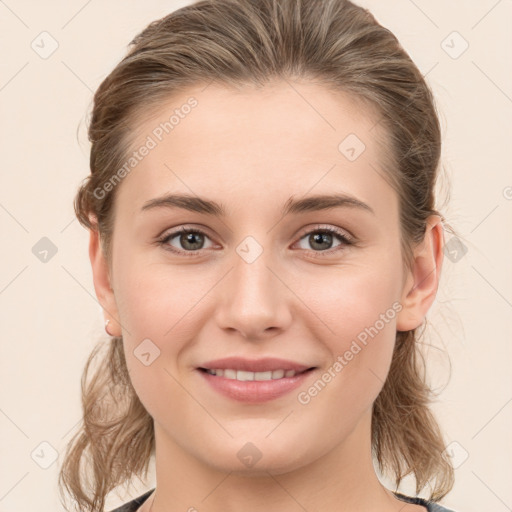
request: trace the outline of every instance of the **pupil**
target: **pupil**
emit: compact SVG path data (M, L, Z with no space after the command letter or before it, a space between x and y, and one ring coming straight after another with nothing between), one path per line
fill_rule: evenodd
M202 235L198 233L188 233L183 235L182 234L181 241L183 246L189 248L193 250L200 248L195 246L196 245L202 246ZM192 247L189 245L188 244L192 244ZM199 241L196 240L198 239Z
M330 242L332 241L332 235L329 233L317 233L310 236L310 242L313 248L314 247L322 249L325 249L325 244L323 247L322 244L327 242L330 246Z

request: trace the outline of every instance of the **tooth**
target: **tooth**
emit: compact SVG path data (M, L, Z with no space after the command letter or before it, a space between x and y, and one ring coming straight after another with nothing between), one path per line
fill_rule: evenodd
M225 369L224 372L224 377L230 379L235 379L237 378L237 374L236 370L230 369Z
M281 369L273 371L255 372L231 369L206 369L209 374L227 378L228 379L243 381L260 381L277 380L286 377L290 378L296 375L295 370L285 370Z
M272 373L271 371L268 371L264 372L255 372L255 376L254 380L271 380L272 378Z
M250 381L254 380L254 372L237 370L236 375L236 379L242 381Z

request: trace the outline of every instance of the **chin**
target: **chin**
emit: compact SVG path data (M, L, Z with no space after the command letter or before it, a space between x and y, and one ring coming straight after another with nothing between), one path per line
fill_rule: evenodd
M285 474L298 469L306 464L300 462L302 461L296 459L292 461L280 458L270 457L263 457L252 466L246 466L238 460L234 461L232 457L228 457L224 464L215 463L214 468L223 472L237 474L235 475L253 478L264 477L268 477L269 474L276 475ZM211 461L207 462L211 465Z
M277 439L273 442L270 438L259 440L253 438L253 441L243 441L233 440L218 447L214 452L210 449L205 460L203 452L201 458L207 464L222 472L231 472L241 476L256 477L264 476L268 477L268 473L277 475L291 472L309 464L322 454L313 454L311 451L298 453L298 449L305 444L299 441L285 445Z

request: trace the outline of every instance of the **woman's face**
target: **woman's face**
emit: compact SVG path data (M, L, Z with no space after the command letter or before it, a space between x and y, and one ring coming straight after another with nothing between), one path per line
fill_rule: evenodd
M139 398L153 419L160 452L188 454L206 465L229 471L270 470L276 474L296 469L357 442L368 450L372 405L383 385L390 366L396 331L415 327L402 303L413 283L402 264L397 194L383 178L381 164L384 148L378 145L378 116L346 95L332 93L318 85L277 83L258 90L249 87L236 91L214 85L192 88L162 105L157 114L140 120L127 175L117 184L111 282L115 304L111 309L120 322L129 373ZM279 369L288 370L294 364L310 371L280 380ZM258 367L249 364L269 357L287 361ZM239 361L208 363L228 356L250 361L246 367ZM206 374L204 367L228 369L223 376ZM320 200L319 196L337 196L339 200ZM154 203L168 195L175 199ZM251 368L259 374L243 372Z

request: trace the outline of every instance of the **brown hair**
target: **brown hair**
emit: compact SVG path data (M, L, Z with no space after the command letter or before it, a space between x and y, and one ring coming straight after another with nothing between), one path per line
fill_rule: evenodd
M103 81L95 94L88 134L91 142L90 173L78 190L74 204L77 217L85 228L99 231L102 247L110 267L115 188L108 194L95 194L122 166L130 147L138 114L168 99L170 95L191 85L214 82L226 85L264 84L274 78L315 80L334 90L345 92L375 107L389 141L389 154L383 166L399 197L403 259L409 266L412 247L423 239L427 216L438 213L434 206L436 181L441 149L441 132L432 94L422 75L393 34L377 22L370 12L346 0L203 0L180 9L152 23L132 40L128 54ZM153 420L139 400L130 382L121 337L111 339L107 353L99 357L101 341L87 360L82 379L83 425L69 443L59 477L59 487L71 494L81 510L103 511L106 495L118 486L147 471L154 448ZM436 502L450 492L454 481L453 468L442 453L445 447L439 427L429 408L434 393L427 383L425 367L416 330L397 333L394 353L387 380L373 405L372 428L372 449L380 470L394 476L397 488L405 476L414 475L417 495L428 483L433 487L429 498ZM98 358L101 362L93 372L91 363Z

